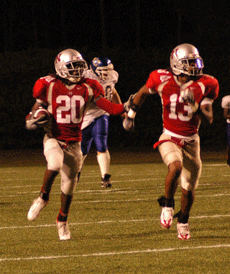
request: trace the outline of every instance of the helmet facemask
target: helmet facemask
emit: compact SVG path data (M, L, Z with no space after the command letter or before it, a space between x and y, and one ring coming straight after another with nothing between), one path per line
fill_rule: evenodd
M108 78L110 74L113 69L113 65L112 64L108 64L110 65L102 67L97 67L94 72L100 79L104 81Z
M182 73L187 75L190 76L198 76L203 74L202 70L203 68L204 67L202 58L198 58L194 59L181 59L180 62L181 62L183 67L182 71L183 71Z
M78 82L82 77L85 70L86 70L85 66L85 62L81 61L77 61L79 62L70 62L64 66L68 67L67 68L67 76L66 78L70 81L74 83Z

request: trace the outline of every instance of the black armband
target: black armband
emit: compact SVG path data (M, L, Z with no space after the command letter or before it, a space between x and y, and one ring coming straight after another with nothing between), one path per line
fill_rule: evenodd
M137 112L139 107L138 105L131 103L130 108L135 112Z

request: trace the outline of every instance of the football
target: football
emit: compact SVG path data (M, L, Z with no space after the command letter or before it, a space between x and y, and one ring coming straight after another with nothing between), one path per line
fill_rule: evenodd
M40 120L48 120L48 117L49 115L47 110L43 108L38 108L35 112L33 116L34 119L36 119L40 118Z

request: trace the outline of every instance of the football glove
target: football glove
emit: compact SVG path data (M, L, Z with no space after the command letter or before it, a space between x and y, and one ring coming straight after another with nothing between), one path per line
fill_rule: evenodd
M131 94L128 100L128 101L123 104L123 108L124 108L126 112L128 112L130 108L131 108L133 104L133 100L136 94Z
M123 122L123 126L126 131L133 131L135 126L134 121L136 113L138 109L138 105L135 105L133 102L134 96L135 98L136 93L131 95L130 96L128 100L124 105L126 104L126 112L128 112L128 113L124 119ZM125 106L124 107L125 109Z
M127 131L134 131L134 127L135 127L134 123L134 119L130 118L127 116L126 116L123 121L123 128Z
M37 118L35 118L34 119L33 114L31 111L26 117L26 129L31 130L35 130L40 127L44 127L46 125L48 121L47 117L41 116Z
M194 98L194 94L193 91L192 91L189 89L184 89L186 90L182 90L180 95L184 103L185 102L189 104L187 105L190 105L192 109L193 112L196 112L197 111L199 106L197 102L196 102Z

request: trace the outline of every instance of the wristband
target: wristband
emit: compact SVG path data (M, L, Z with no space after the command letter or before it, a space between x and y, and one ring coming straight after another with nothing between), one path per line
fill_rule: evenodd
M134 119L136 115L136 112L132 109L131 108L128 112L128 118Z

